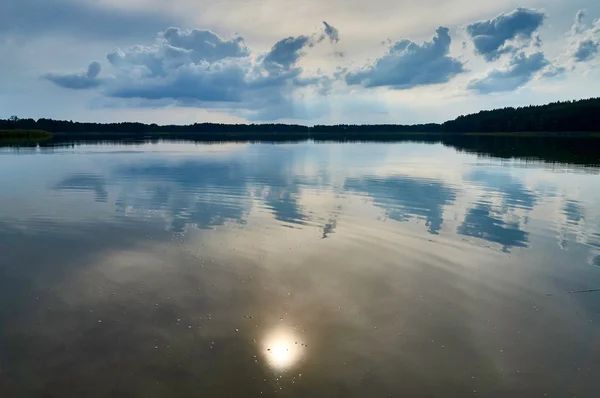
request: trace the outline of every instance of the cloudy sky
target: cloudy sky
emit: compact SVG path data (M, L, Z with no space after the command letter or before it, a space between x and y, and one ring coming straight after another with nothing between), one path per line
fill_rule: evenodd
M463 114L505 106L517 106L600 96L600 2L589 0L501 0L497 1L465 0L369 0L37 0L1 0L0 11L0 119L11 116L92 121L138 121L158 123L229 122L286 122L306 124L354 123L401 123L440 122Z

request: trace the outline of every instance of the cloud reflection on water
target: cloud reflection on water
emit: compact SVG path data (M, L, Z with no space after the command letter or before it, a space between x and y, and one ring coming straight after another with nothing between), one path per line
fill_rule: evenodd
M591 331L600 310L597 301L557 293L600 283L597 271L599 239L592 200L574 198L566 183L541 170L553 196L529 188L521 169L473 164L471 156L450 159L448 169L455 167L454 173L438 173L439 162L427 169L407 161L389 144L378 146L372 159L360 145L255 146L211 156L193 151L180 153L90 153L83 156L20 157L23 184L13 183L15 190L49 193L33 197L27 211L14 207L0 209L0 244L4 244L0 264L0 342L0 392L7 396L53 396L192 397L200 393L216 397L243 396L295 397L370 396L374 391L401 396L465 396L476 390L490 396L542 395L549 386L580 393L594 385L596 379L572 366L574 353L598 351L578 337ZM571 244L568 252L555 243L560 229L570 228L563 238ZM579 379L577 385L552 379L558 371ZM422 147L420 158L437 157ZM399 222L380 222L382 210L387 218ZM508 251L490 250L482 242ZM71 214L73 204L84 210ZM339 160L352 158L351 167Z
M346 191L363 192L372 197L374 205L384 209L387 217L397 221L406 221L412 218L422 218L426 220L426 225L430 233L437 234L443 222L443 216L444 206L451 205L456 199L455 189L438 180L412 177L408 176L393 176L380 178L373 177L355 178L347 178L344 187Z
M307 189L324 194L365 195L373 199L373 205L384 210L385 217L396 221L425 220L428 233L440 235L447 212L461 202L459 192L472 189L438 178L419 177L407 174L395 174L379 177L368 174L361 176L345 176L336 186L323 165L312 173L297 174L297 164L314 155L305 148L297 152L293 146L272 147L259 146L247 154L248 147L238 148L233 152L214 153L210 156L190 157L167 161L145 160L123 164L116 163L103 173L77 173L66 176L53 187L60 191L93 191L97 202L107 202L112 195L118 213L129 216L163 215L170 231L183 234L190 225L202 229L226 225L229 221L244 225L252 213L258 209L267 209L276 221L300 228L310 225L320 225L325 239L338 225L338 217L321 211L317 213L301 204ZM528 247L530 234L525 230L529 213L535 208L546 191L553 192L544 198L548 200L555 197L554 189L538 192L529 188L517 177L507 172L474 167L464 175L464 182L473 185L484 199L475 201L466 211L455 229L458 234L482 239L508 250L512 247ZM568 224L575 225L584 219L584 210L577 200L566 200L563 210ZM315 153L326 154L323 147L315 146Z
M76 191L91 191L95 193L95 200L99 202L106 202L108 199L108 193L105 180L103 176L94 174L74 174L64 179L53 188L57 190Z
M505 221L500 218L501 214L497 213L489 203L479 203L473 208L469 209L463 222L457 229L457 233L463 235L483 239L489 242L500 244L505 251L512 247L527 247L528 237L528 233L522 230L519 222L509 222Z

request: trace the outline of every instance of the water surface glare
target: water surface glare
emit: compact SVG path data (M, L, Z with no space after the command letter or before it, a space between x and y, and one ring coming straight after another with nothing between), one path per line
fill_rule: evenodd
M327 397L513 397L598 397L600 381L600 169L577 162L552 163L541 160L501 160L458 151L440 144L409 143L355 144L326 143L268 144L204 144L163 142L129 145L101 144L43 148L0 149L0 397Z

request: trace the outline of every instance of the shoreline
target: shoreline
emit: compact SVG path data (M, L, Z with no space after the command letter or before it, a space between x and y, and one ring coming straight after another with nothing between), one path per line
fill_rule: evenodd
M138 133L116 132L86 132L50 133L52 138L61 139L100 137L105 137L109 139L124 137L135 139L167 139L171 138L196 139L210 138L221 139L231 139L252 137L301 139L308 140L340 139L360 137L365 140L377 140L381 138L432 137L463 137L467 136L474 137L524 137L583 138L600 138L600 132L482 132L466 132L462 133L438 132L399 132L379 131L375 130L371 132L308 132L304 133L288 132L283 129L279 132L213 132L148 132Z
M33 129L15 129L13 130L0 130L0 143L18 143L22 142L25 143L45 141L51 139L54 135L48 131Z
M600 132L467 132L463 133L445 132L402 132L380 131L374 130L370 132L356 131L303 132L287 131L283 128L279 131L267 132L252 132L248 131L230 132L135 132L60 132L52 133L42 130L0 130L0 145L23 144L47 144L78 141L101 141L124 142L159 141L224 142L301 142L305 141L326 142L374 142L429 141L434 142L461 139L480 139L484 140L497 138L514 139L600 139Z

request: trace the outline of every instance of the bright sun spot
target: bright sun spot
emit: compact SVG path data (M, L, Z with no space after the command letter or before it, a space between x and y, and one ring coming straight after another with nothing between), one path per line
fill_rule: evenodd
M270 366L277 370L286 370L291 368L300 358L302 353L301 348L302 348L301 343L297 341L292 331L284 328L270 332L265 338L262 345L264 354Z

